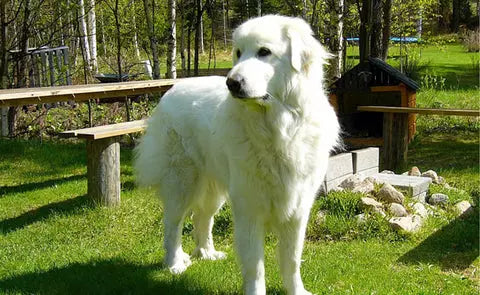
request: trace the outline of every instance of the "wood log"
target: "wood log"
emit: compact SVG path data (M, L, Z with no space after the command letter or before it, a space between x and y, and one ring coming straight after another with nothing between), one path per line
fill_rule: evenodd
M384 141L383 150L383 169L394 170L401 167L406 163L408 147L408 114L404 113L384 113L383 126L383 137Z
M87 140L87 165L88 187L88 194L94 201L103 205L112 206L120 205L120 152L119 137L112 137L97 140Z

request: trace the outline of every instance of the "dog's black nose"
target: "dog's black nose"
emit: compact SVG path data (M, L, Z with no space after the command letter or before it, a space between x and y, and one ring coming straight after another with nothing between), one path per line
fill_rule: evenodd
M227 78L226 83L229 90L232 94L236 94L240 93L241 87L241 82L231 78Z

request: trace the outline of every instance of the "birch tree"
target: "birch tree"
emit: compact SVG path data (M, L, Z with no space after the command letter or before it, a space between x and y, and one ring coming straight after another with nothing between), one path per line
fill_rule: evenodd
M96 17L95 0L89 0L88 21L88 32L89 30L88 36L90 48L90 53L91 65L93 69L93 70L96 74L98 72L97 53L97 49L96 26Z
M176 0L168 0L169 20L169 31L168 42L167 63L167 74L168 78L176 79Z
M154 24L153 19L155 3L154 0L152 0L152 6L150 9L149 0L143 0L145 14L145 18L147 25L148 35L150 43L150 48L152 52L153 66L153 79L159 79L160 77L159 61L158 54L158 41L155 34Z
M328 2L329 8L329 22L327 23L329 35L328 36L328 46L330 51L333 55L333 57L330 61L330 67L328 73L330 78L340 77L341 75L343 63L343 28L344 6L344 0L333 0Z
M84 61L87 65L90 70L91 70L91 57L90 52L91 54L88 38L87 25L84 0L79 0L79 23L80 37L82 49L83 51Z

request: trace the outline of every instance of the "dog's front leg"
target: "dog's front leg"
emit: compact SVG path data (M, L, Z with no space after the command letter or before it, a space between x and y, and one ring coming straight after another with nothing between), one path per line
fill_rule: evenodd
M303 284L300 273L301 258L303 247L305 231L308 220L308 213L292 217L287 221L280 224L279 225L277 230L279 235L279 258L281 274L283 279L283 283L288 295L306 295L311 293L305 290Z
M233 205L235 232L235 242L240 261L244 283L245 295L262 295L266 293L265 285L264 268L264 221L254 214L251 214L251 209L245 212L248 207L236 208Z

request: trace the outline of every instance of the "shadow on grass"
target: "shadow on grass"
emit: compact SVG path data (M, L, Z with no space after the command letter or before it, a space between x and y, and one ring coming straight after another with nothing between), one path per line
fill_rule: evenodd
M54 186L55 185L62 184L71 181L80 180L86 178L86 175L75 175L71 176L57 179L52 179L41 182L35 182L12 186L6 186L0 187L0 197L12 193L22 193L27 192L33 190L41 189Z
M117 259L108 260L94 261L85 264L75 263L69 265L62 268L58 268L43 272L36 272L28 273L0 280L0 290L7 293L50 294L187 294L210 294L214 290L205 290L205 288L197 285L186 275L173 276L166 281L156 278L154 272L162 270L163 266L159 264L145 265L138 265L130 263Z
M94 205L90 198L88 198L86 194L82 196L79 196L62 201L48 204L38 208L33 209L18 216L0 221L0 233L8 233L17 230L34 223L48 218L53 215L58 213L65 214L73 213L77 210L82 207L93 207Z
M411 250L398 259L398 263L413 264L421 263L438 265L444 270L463 270L469 267L476 258L479 257L479 209L475 206L474 213L467 216L465 214L457 218L442 228L431 235L416 247Z

